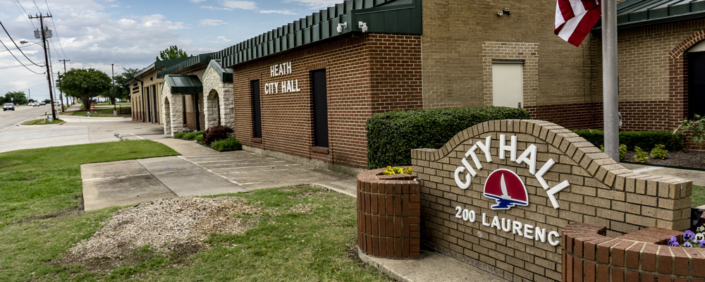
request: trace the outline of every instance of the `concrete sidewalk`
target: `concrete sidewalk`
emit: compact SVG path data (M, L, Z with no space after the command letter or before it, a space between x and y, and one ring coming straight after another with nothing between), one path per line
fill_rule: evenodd
M649 166L636 164L626 163L620 163L625 167L637 173L661 176L671 176L680 178L684 179L688 179L692 180L694 185L701 186L705 186L705 171L692 170L669 168L665 167L653 166Z
M356 195L356 180L353 176L310 170L301 165L245 151L218 152L194 142L169 138L154 140L163 143L177 150L181 156L81 165L83 183L84 204L86 211L114 206L129 205L169 197L214 195L249 191L258 189L273 188L304 184L319 185L352 196ZM130 135L130 139L144 136Z

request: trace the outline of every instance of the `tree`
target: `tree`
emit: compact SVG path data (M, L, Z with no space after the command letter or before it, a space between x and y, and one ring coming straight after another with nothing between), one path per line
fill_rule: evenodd
M50 104L51 102L51 100L49 99L45 99L43 102L46 104Z
M85 110L90 109L91 98L103 94L111 88L111 80L109 76L102 71L90 68L91 69L72 69L59 77L61 90L69 96L80 98Z
M23 104L28 103L26 95L23 91L11 91L6 93L4 98L4 102L12 102L16 104Z
M183 51L175 45L173 45L163 51L160 51L160 55L156 57L156 61L160 61L167 60L189 57L187 53Z
M31 103L37 102L37 100L33 99L28 99L28 102Z
M123 68L123 72L115 76L115 98L126 99L130 98L131 89L130 85L125 85L126 80L127 81L135 75L141 70L133 68ZM110 89L111 93L112 96L112 89Z

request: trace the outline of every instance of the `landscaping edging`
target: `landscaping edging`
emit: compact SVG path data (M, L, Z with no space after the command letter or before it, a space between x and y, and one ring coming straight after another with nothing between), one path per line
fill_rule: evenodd
M357 177L358 233L358 244L360 251L368 255L376 257L400 259L419 259L421 246L421 213L420 182L411 175L400 174L396 175L382 175L383 169L377 169L360 173Z
M671 236L682 237L682 232L653 227L613 238L605 236L606 227L581 223L573 223L564 227L562 236L563 244L563 253L562 258L563 272L562 281L641 281L684 281L705 281L705 248L670 247L664 244Z

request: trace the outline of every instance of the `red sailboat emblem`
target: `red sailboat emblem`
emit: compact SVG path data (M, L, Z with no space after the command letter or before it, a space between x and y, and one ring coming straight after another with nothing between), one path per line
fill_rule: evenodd
M527 190L523 182L519 176L512 171L505 169L497 169L490 174L485 182L484 191L485 197L493 199L497 201L497 204L491 207L492 210L506 210L516 205L527 206L529 203Z

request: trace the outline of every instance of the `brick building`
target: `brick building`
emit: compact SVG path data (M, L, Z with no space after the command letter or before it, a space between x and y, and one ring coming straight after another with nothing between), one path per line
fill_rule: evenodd
M160 120L162 107L161 102L161 94L163 79L156 76L159 72L184 60L185 59L177 59L173 60L157 61L145 68L141 70L130 79L124 83L130 86L131 98L132 120L145 122L163 124Z

